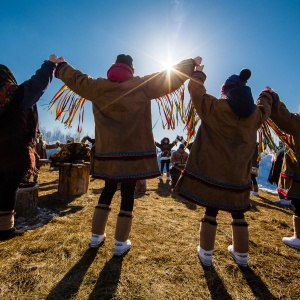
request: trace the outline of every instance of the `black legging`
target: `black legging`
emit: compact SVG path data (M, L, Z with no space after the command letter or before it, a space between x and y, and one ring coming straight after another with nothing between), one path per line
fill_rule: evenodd
M251 180L253 185L257 185L257 180L256 179L257 177L255 175L251 174Z
M293 200L292 202L292 206L293 205L295 209L294 210L294 214L299 217L300 217L300 200L297 201Z
M135 189L136 181L132 182L125 182L121 183L121 205L120 209L125 211L129 211L131 212L133 211L134 201L134 193ZM117 183L110 183L106 181L105 182L105 186L99 198L99 200L98 204L103 204L110 205L113 197L117 189Z
M17 195L17 191L23 177L23 173L19 172L20 173L14 173L8 174L0 173L0 211L11 211L15 209Z
M213 217L216 217L219 211L219 209L210 207L206 207L205 214L205 215ZM244 219L244 213L231 213L232 218L235 219Z
M162 175L164 171L164 167L166 164L166 169L168 173L170 169L169 170L170 166L170 159L166 160L161 160L161 173Z

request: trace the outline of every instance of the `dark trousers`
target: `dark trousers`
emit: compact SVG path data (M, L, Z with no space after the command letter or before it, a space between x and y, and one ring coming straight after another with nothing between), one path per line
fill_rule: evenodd
M0 173L0 211L11 211L15 209L17 195L17 191L23 177L23 172L18 172L20 173L4 173Z
M135 189L136 181L132 182L125 182L121 183L121 205L120 209L125 211L129 211L131 212L133 211L134 201L134 193ZM105 182L105 186L100 196L98 204L103 204L110 205L113 197L117 189L118 184L116 183L110 183L106 181Z
M166 160L161 160L161 174L163 174L164 168L166 165L166 169L168 173L170 169L169 170L170 164L170 159Z
M175 186L181 174L181 171L173 167L172 167L170 171L170 173L172 180L172 187L176 187Z
M257 177L255 175L251 174L251 180L253 185L257 185L257 178L256 180Z
M299 217L300 217L300 200L297 201L293 200L292 202L292 206L293 205L295 209L294 210L294 214Z

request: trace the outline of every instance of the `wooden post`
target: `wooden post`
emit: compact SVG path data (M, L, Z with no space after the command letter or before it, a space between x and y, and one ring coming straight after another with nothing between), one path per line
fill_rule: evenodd
M58 193L62 195L69 196L78 196L87 193L90 179L90 164L78 164L64 163L59 166L59 180Z
M15 209L17 217L21 216L27 218L29 218L37 214L38 208L37 204L38 202L38 196L39 184L38 186L37 184L32 187L23 188L19 188L17 194L17 198L16 205Z
M135 191L138 192L145 193L147 189L147 183L146 179L141 179L143 180L138 180L136 183Z

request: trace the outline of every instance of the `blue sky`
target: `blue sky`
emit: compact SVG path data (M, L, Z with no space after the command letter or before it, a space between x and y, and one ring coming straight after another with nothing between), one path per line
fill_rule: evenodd
M219 97L221 86L228 76L238 73L243 67L252 69L252 76L248 82L255 99L265 86L270 85L277 92L290 110L297 113L300 102L298 88L300 84L299 68L300 32L300 1L294 0L267 1L263 0L209 0L153 0L149 1L139 0L95 0L83 1L71 0L57 1L45 0L34 1L16 0L14 1L2 1L0 16L2 46L0 50L1 64L7 65L13 72L19 84L29 78L49 55L53 53L63 57L76 68L93 77L106 77L106 73L118 54L123 53L133 56L136 75L143 76L164 69L164 63L171 59L175 64L183 59L200 55L203 59L204 69L207 75L206 85L208 93ZM58 128L64 131L64 125L54 120L54 116L44 109L62 84L58 79L54 79L50 87L39 102L40 125L51 129ZM179 127L174 131L162 130L160 119L153 130L155 140L160 141L165 135L174 140L177 134L184 135L183 128ZM83 131L93 136L94 128L91 104L87 103ZM159 118L157 105L153 100L153 125ZM76 123L71 131L75 133ZM190 98L186 90L186 99Z

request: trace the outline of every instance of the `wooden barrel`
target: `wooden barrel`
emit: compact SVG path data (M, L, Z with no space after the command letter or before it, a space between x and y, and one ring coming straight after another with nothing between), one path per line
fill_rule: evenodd
M58 193L62 195L69 196L78 196L87 193L90 179L90 164L78 164L64 163L59 166L59 180Z
M39 185L35 184L33 187L19 188L17 193L17 197L15 209L17 216L16 214L17 217L21 216L27 218L33 217L33 216L37 214L38 208L37 203L38 205L38 195Z

